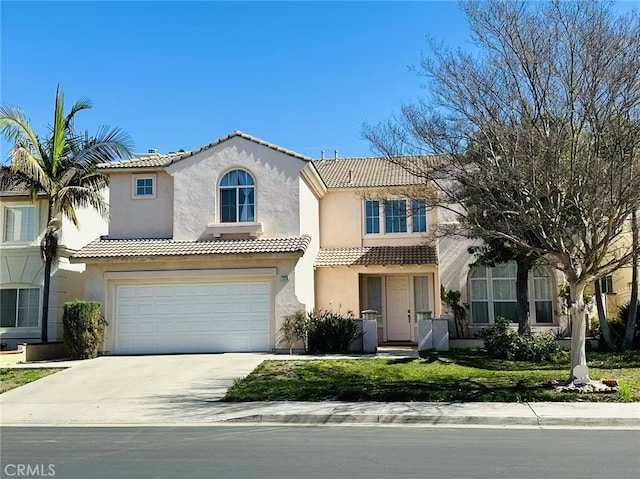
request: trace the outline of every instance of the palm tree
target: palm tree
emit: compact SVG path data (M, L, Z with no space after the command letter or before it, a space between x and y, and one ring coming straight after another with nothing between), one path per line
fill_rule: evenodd
M75 226L79 227L76 208L91 207L108 219L109 209L101 193L108 184L108 178L97 171L97 164L130 157L131 138L119 128L100 127L95 136L77 134L72 125L76 114L92 106L90 100L83 98L75 102L68 113L64 114L64 95L59 85L56 91L54 119L48 136L43 140L35 134L26 116L19 108L6 104L0 105L0 131L9 143L13 144L10 155L12 171L21 179L34 203L39 193L47 196L47 227L40 246L42 256L45 263L42 314L42 342L48 342L48 317L51 274L52 267L58 256L58 240L63 217L68 218Z

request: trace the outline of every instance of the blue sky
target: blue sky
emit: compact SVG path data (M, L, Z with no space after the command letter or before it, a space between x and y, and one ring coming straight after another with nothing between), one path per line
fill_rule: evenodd
M452 46L470 47L467 21L454 2L55 2L3 1L0 7L0 99L25 109L38 133L43 134L51 121L56 84L62 84L68 103L83 95L94 101L94 109L79 114L76 125L91 132L103 124L121 127L133 137L136 153L155 147L162 152L197 148L237 129L314 158L324 149L330 156L336 148L342 156L365 156L371 154L368 143L361 138L362 122L378 123L398 111L401 103L413 101L424 93L422 82L408 67L419 62L429 35ZM0 157L6 159L6 143Z

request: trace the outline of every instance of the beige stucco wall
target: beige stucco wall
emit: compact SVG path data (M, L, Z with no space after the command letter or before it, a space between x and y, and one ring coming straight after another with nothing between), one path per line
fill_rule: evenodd
M313 264L319 249L320 242L319 237L319 201L310 188L301 177L299 183L300 200L299 203L300 227L300 233L310 235L311 241L304 256L299 261L295 270L295 285L296 295L300 301L304 304L307 311L314 309L315 305L315 277L313 268Z
M296 236L300 234L299 185L299 174L307 162L239 137L234 137L229 140L176 163L166 169L173 176L174 192L174 207L173 232L175 240L193 240L211 238L206 232L208 224L219 224L218 185L223 175L229 170L238 168L248 170L255 180L256 194L256 222L262 223L263 236L268 237Z
M60 241L61 246L74 250L78 250L90 242L103 235L108 234L108 218L103 218L93 207L79 207L75 209L78 220L78 228L67 217L63 217ZM109 190L105 189L101 194L107 203L109 203Z
M116 172L110 173L110 193L109 198L111 218L108 230L109 237L114 239L129 238L171 238L173 233L173 178L163 170L145 173L137 172ZM133 198L133 179L136 175L147 176L153 175L155 179L156 193L155 198Z
M365 197L377 198L385 196L386 189L370 189L366 191L357 189L330 189L320 202L321 248L359 247L366 246L397 246L421 244L428 240L428 233L437 222L437 212L433 210L428 211L427 223L428 223L427 233L384 233L384 217L380 217L380 223L381 234L365 234L364 223L364 205ZM389 191L390 197L393 192Z
M87 264L85 299L102 302L104 315L109 324L105 331L104 353L113 351L115 324L115 287L119 284L145 284L159 282L183 281L197 283L213 281L219 282L242 281L270 281L272 294L274 299L271 315L272 347L279 350L287 348L280 330L283 317L305 308L295 295L295 278L294 271L297 258L273 257L269 258L247 257L243 258L213 259L204 257L166 261L155 261ZM251 271L260 268L273 268L275 273L266 279L263 275L255 276ZM118 277L118 273L127 273L126 278Z

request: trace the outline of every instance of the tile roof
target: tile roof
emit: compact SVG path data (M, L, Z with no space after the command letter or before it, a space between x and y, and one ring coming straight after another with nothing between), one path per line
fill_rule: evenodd
M288 253L305 252L311 239L308 235L297 237L245 239L237 239L206 241L176 241L169 239L110 239L102 237L90 243L73 255L72 259L77 260L107 258L175 256L243 254L272 253Z
M218 139L193 151L165 154L167 155L151 154L147 154L139 155L133 159L110 163L104 163L97 166L101 169L110 170L140 168L160 168L168 166L176 162L218 145L223 142L235 137L239 137L282 153L307 161L312 161L311 158L293 151L286 149L274 144L240 131L234 131L228 135Z
M384 157L367 157L363 158L346 158L317 160L313 163L328 188L373 187L398 186L406 186L424 184L425 180L410 173L402 167L392 163ZM408 161L413 161L421 163L429 161L432 157L426 156L422 157L417 156L404 158Z
M315 266L319 267L369 265L397 265L430 264L438 264L437 249L433 246L417 245L419 246L388 246L353 248L328 248L320 249L315 261Z

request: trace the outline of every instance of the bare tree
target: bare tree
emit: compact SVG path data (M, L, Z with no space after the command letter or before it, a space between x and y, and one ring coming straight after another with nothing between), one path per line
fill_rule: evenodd
M571 381L574 377L574 367L586 364L586 316L583 292L587 284L631 262L634 248L620 240L632 212L640 205L640 160L638 156L640 99L640 23L637 13L615 18L608 2L511 2L490 0L486 2L462 2L478 50L472 54L432 45L431 55L424 58L416 71L427 78L429 96L413 105L404 106L400 115L379 126L365 126L364 133L376 152L431 183L440 189L440 204L446 208L456 204L460 223L467 235L504 241L507 245L554 261L570 283L572 335ZM407 155L439 155L440 161L428 166Z

